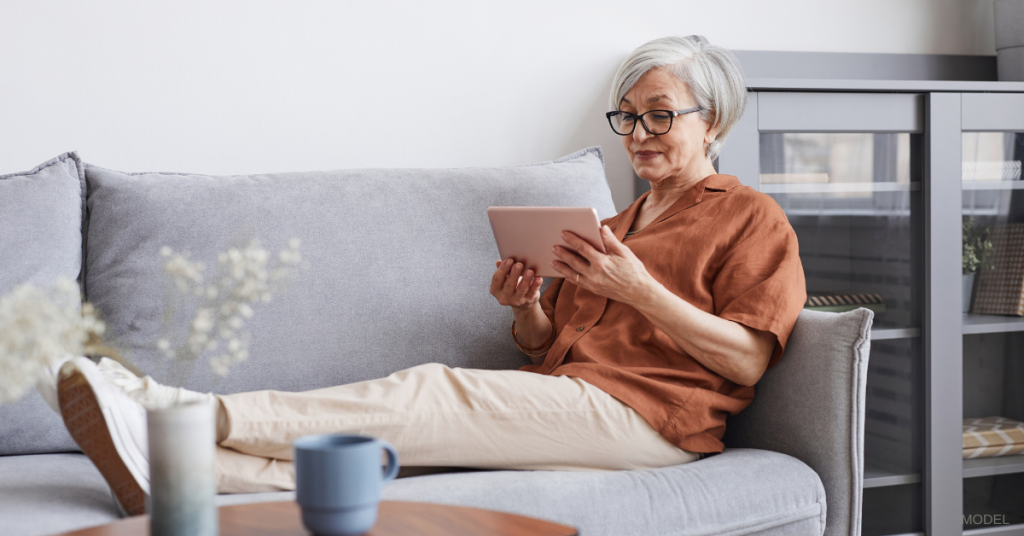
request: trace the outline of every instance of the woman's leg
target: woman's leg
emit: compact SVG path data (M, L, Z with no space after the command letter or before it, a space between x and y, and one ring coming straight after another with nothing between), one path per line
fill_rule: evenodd
M263 391L218 396L227 417L218 452L218 469L223 493L294 489L292 442L302 435L339 432L369 435L388 441L397 447L403 466L457 466L489 469L584 470L642 469L681 464L700 459L698 454L680 449L667 441L636 412L613 397L580 379L508 370L453 369L439 364L426 364L397 372L385 378L299 393Z

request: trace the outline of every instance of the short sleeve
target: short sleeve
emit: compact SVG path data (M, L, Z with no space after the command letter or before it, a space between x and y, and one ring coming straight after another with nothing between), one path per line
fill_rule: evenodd
M775 335L777 341L767 368L773 367L779 360L798 317L806 302L806 288L796 235L783 211L769 198L751 219L736 242L726 253L712 286L712 292L716 315L758 330L770 332Z

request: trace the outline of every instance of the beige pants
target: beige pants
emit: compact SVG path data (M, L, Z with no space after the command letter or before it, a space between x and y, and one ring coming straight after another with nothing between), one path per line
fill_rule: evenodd
M687 463L699 459L699 454L683 450L669 443L636 412L609 394L579 379L508 370L453 369L440 364L426 364L397 372L385 378L299 393L262 391L219 396L229 420L227 438L219 444L217 457L220 493L294 490L293 440L303 435L342 432L375 436L396 446L402 466L431 466L529 470L613 470L653 468Z

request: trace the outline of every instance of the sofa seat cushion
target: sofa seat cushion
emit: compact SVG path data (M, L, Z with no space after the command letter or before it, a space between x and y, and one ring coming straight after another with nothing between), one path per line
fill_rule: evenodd
M540 518L577 527L583 536L665 535L823 534L827 507L821 480L807 465L792 457L771 451L727 448L723 453L689 464L645 471L586 472L538 471L488 471L453 473L397 479L383 489L382 499L437 503L484 508ZM108 488L94 466L82 454L49 454L0 457L0 518L5 534L39 536L108 523L118 518ZM219 495L219 505L295 500L292 492Z
M49 535L109 523L119 518L118 512L107 485L99 472L88 458L79 453L0 456L0 534L26 536Z
M443 474L398 479L384 487L382 499L449 504L484 508L540 518L576 527L582 536L756 535L767 534L821 535L825 529L826 503L824 488L817 474L802 462L785 454L757 449L727 449L722 453L690 464L645 471L581 472L543 471L486 471ZM293 500L293 492L223 495L218 498L220 505Z
M787 455L756 449L727 449L723 453L684 465L641 471L586 472L538 471L525 472L505 471L456 473L400 479L388 485L381 494L385 500L406 500L476 507L536 517L576 527L583 536L660 535L679 535L822 534L825 528L826 506L824 488L817 474L801 461Z

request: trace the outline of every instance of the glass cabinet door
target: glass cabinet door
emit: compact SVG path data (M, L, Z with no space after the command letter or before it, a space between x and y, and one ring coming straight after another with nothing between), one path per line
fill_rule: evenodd
M923 385L923 353L921 334L923 314L922 172L923 166L924 97L916 94L844 94L838 93L756 92L744 119L749 122L754 111L757 123L756 140L740 132L736 146L725 145L720 161L730 164L724 172L746 168L742 181L773 197L787 215L797 235L807 284L808 308L837 312L865 306L875 311L868 372L864 445L865 466L862 529L863 535L922 533Z
M1020 533L1024 530L1024 316L1022 292L1024 281L1024 182L1021 178L1021 163L1024 158L1024 94L969 94L962 94L961 170L963 309L963 534Z

